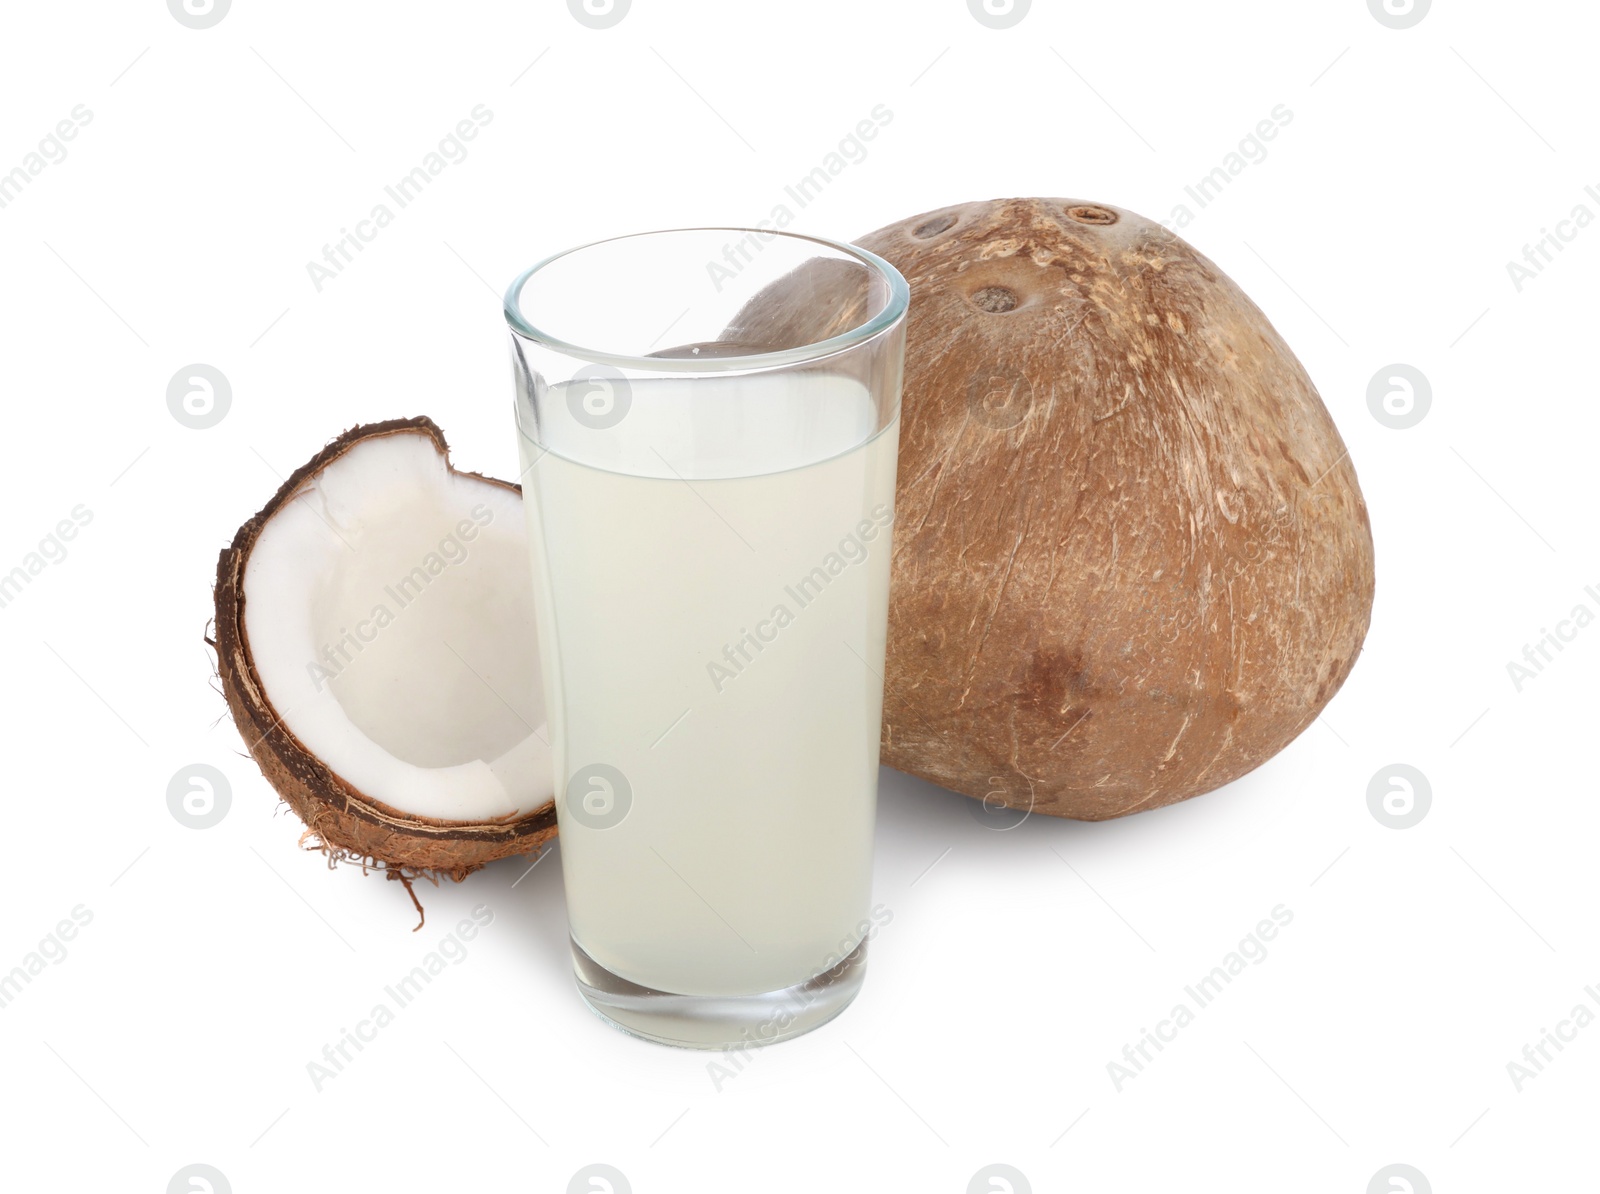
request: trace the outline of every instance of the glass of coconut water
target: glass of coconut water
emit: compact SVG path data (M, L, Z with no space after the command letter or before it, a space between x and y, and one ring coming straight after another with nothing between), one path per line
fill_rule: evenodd
M875 921L870 894L907 284L887 261L848 245L761 228L660 231L599 242L550 257L517 277L507 293L526 512L532 542L539 643L577 988L595 1012L626 1031L669 1044L713 1048L768 1043L804 1033L838 1014L859 990Z

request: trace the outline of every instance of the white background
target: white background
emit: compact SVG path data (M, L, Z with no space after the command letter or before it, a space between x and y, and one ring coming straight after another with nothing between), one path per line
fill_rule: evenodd
M1518 1092L1506 1067L1598 985L1593 754L1600 628L1588 628L1519 693L1505 665L1600 586L1594 527L1596 224L1518 292L1505 266L1580 203L1599 216L1591 5L1442 0L1412 29L1387 28L1358 0L1287 3L1037 3L1015 28L987 29L957 0L771 5L643 0L613 29L585 28L558 2L418 5L241 0L210 30L186 29L159 1L7 5L0 40L0 172L18 164L79 103L93 120L0 214L0 318L8 467L0 475L0 571L9 570L80 503L94 519L1 615L8 848L0 880L0 971L17 964L78 904L94 919L0 1015L0 1181L6 1188L159 1191L187 1164L209 1163L240 1191L465 1188L561 1191L584 1164L607 1162L648 1191L963 1190L985 1164L1013 1165L1034 1189L1360 1191L1389 1163L1414 1165L1437 1191L1572 1189L1593 1178L1600 1026L1586 1029ZM422 933L399 885L324 866L241 750L203 645L216 553L292 468L353 422L426 412L445 426L462 467L516 475L499 289L520 267L557 248L644 228L760 220L879 103L894 119L793 227L845 239L948 202L1018 194L1110 201L1161 219L1279 103L1293 121L1183 233L1250 292L1301 356L1352 451L1377 539L1377 602L1365 653L1324 717L1280 756L1231 787L1174 807L1096 826L1035 817L1007 834L980 826L965 798L885 773L874 898L893 910L857 1004L828 1028L769 1051L717 1090L703 1055L644 1044L608 1028L581 1007L567 970L558 850L531 873L514 859L434 892ZM478 903L495 914L469 952L319 1094L305 1068ZM319 294L305 268L479 103L494 120L436 182ZM1254 964L1119 1093L1107 1067L1279 903L1294 919ZM194 361L220 368L233 387L224 421L193 431L168 414L167 381ZM233 806L217 827L196 832L167 812L168 779L195 762L224 771ZM1420 825L1395 831L1367 810L1368 781L1395 761L1421 769L1434 799ZM1397 361L1429 378L1432 408L1409 430L1387 428L1367 408L1368 381Z

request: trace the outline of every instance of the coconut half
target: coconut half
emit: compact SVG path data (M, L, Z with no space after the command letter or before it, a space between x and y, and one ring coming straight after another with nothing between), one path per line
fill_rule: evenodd
M338 438L288 479L263 510L243 525L219 560L215 597L219 678L235 722L263 773L325 850L382 867L447 873L458 879L493 859L535 850L556 833L551 760L541 688L528 546L518 486L451 468L444 434L431 420L418 418L358 426Z

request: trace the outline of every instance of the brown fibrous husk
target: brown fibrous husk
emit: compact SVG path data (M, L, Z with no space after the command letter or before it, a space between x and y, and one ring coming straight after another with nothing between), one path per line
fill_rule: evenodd
M910 282L882 746L885 764L992 803L1092 821L1164 806L1222 786L1267 761L1307 727L1348 677L1368 628L1374 592L1374 553L1368 513L1348 451L1306 371L1264 314L1218 266L1165 227L1120 207L1064 198L1017 198L960 204L910 217L857 241L894 264Z

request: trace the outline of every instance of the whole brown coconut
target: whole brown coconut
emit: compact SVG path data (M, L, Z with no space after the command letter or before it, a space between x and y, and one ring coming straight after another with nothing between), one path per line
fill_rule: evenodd
M267 505L240 528L232 544L220 553L215 588L215 644L220 682L235 724L266 779L305 824L324 849L405 878L408 872L440 873L459 880L491 860L535 851L557 833L553 800L515 820L489 823L444 821L404 813L353 787L310 752L283 723L256 671L245 625L244 575L253 548L266 523L332 462L373 436L410 435L426 436L448 465L448 447L442 431L431 420L421 417L357 426L334 440L285 481ZM485 483L520 493L520 486L468 473Z
M1349 674L1368 627L1374 584L1369 518L1348 453L1306 372L1261 312L1212 261L1157 224L1124 209L1067 199L1007 199L940 208L876 231L858 242L897 266L911 283L882 745L885 764L986 801L1079 819L1106 819L1183 800L1237 779L1271 757L1307 727Z

